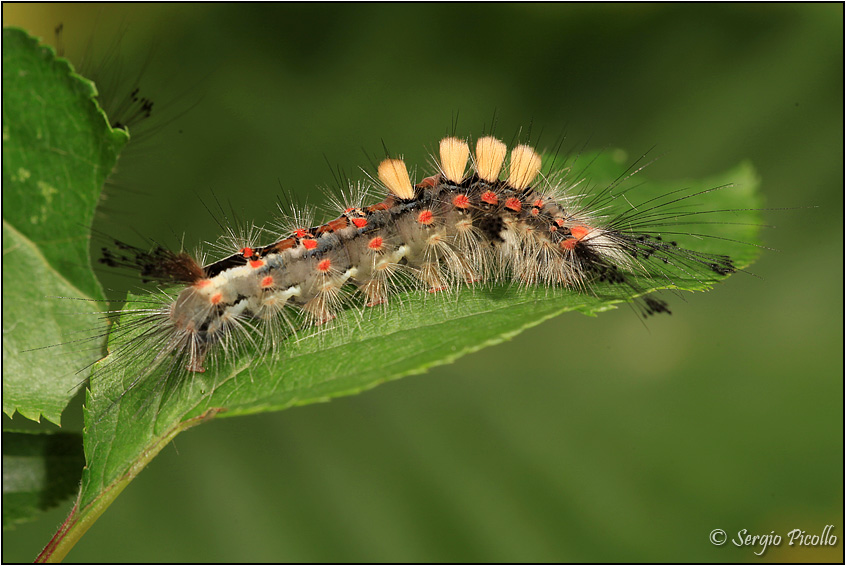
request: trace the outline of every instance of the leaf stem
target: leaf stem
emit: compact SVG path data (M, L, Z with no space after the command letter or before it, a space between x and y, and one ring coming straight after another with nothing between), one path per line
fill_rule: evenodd
M70 514L35 560L36 563L60 563L79 540L125 488L156 455L180 432L209 420L224 409L211 407L200 416L181 422L149 446L129 468L127 472L104 489L97 498L80 512L79 507L79 495Z

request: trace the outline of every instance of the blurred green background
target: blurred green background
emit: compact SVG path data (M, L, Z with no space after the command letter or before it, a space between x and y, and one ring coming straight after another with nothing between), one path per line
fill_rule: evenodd
M218 200L260 223L272 218L281 187L319 205L326 199L315 187L335 184L327 161L355 180L385 145L421 167L457 114L459 135L479 135L497 114L497 132L507 141L524 125L544 148L566 131L568 147L624 147L633 158L654 146L663 157L646 172L650 178L683 180L718 173L748 158L758 168L769 207L789 209L766 213L765 244L776 249L710 293L669 298L674 315L650 319L646 328L629 308L592 318L568 314L456 363L355 396L278 413L212 422L179 437L124 492L67 557L73 562L448 561L703 562L843 561L843 5L598 5L3 5L4 25L20 25L53 44L53 29L62 22L64 50L79 66L99 76L106 100L137 84L155 101L154 118L138 127L98 222L100 230L138 242L138 232L173 245L184 234L187 248L217 237L219 229L200 201ZM751 549L709 544L712 529L784 534L794 528L819 532L834 524L836 548L773 547L760 559ZM4 535L3 561L31 561L64 518L71 503ZM81 428L78 403L64 427Z

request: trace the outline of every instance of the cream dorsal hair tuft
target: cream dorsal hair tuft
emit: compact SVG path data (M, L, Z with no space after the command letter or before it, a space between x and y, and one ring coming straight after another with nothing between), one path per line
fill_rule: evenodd
M478 139L476 145L476 167L477 173L482 180L489 182L494 182L498 180L507 151L507 146L502 142L493 137L489 136Z
M444 175L448 180L456 184L460 184L463 180L465 175L466 167L470 152L468 144L463 140L453 137L448 137L440 140L440 152L441 168Z
M409 176L407 168L403 160L390 158L382 161L378 167L378 177L391 193L402 199L408 200L414 198L414 191Z
M512 150L511 157L508 181L511 186L519 190L529 187L540 171L541 165L541 158L534 149L526 145L518 145Z

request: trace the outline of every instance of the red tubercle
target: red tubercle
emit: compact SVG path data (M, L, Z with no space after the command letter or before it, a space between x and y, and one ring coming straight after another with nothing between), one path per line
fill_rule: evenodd
M543 208L544 204L544 202L542 199L538 199L533 203L533 207L540 209Z
M371 241L367 244L369 248L375 250L381 250L383 246L383 238L377 236L370 240Z
M301 239L301 244L308 250L312 250L316 248L318 244L317 240L305 238L307 239Z
M498 204L498 196L492 191L485 191L481 196L482 201L488 204L494 205Z
M468 196L464 194L460 194L453 198L453 205L457 208L462 209L467 209L470 205L470 200Z
M211 284L211 280L206 278L207 279L203 279L199 280L194 284L196 288L201 289L206 287L210 285Z
M560 227L563 227L565 222L563 218L557 218L553 221Z
M262 279L260 284L262 288L267 288L272 286L274 282L274 280L272 276L266 276Z
M300 239L305 238L308 234L308 232L304 229L297 229L293 232L295 237Z
M222 299L222 293L217 293L210 298L210 302L215 305L217 305Z
M331 260L329 259L323 259L318 263L317 268L320 272L325 272L329 270L331 266Z
M582 240L591 230L591 228L584 226L580 225L576 225L571 227L570 229L572 236L578 240Z
M260 259L256 260L253 260L249 261L249 265L253 268L259 268L265 265L265 261Z
M355 228L362 228L366 226L368 221L364 218L354 218L350 221L357 227Z
M245 247L240 250L243 256L243 257L248 258L253 256L254 255L254 251L253 249L249 247Z
M428 225L432 223L434 219L433 214L431 210L424 210L419 213L417 221L420 223L426 225Z
M565 240L560 243L561 249L569 250L573 250L588 234L591 230L591 228L581 225L571 226L570 231L572 237ZM555 222L560 225L564 223L563 219L560 219Z
M515 212L520 212L522 208L522 203L519 198L513 197L509 197L505 203L505 207Z

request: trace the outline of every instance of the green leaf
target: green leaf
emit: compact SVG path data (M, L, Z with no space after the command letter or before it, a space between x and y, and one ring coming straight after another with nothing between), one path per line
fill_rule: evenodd
M91 321L82 315L98 309L97 304L51 298L103 299L102 291L91 269L89 254L90 227L105 179L115 165L118 153L129 137L123 130L113 130L95 101L96 89L92 83L76 74L68 61L56 57L53 51L19 29L3 29L3 333L3 411L10 416L16 411L36 422L42 416L59 425L61 413L85 376L75 373L102 357L101 347L82 347L72 342L91 329ZM61 344L61 346L34 352L28 350Z
M40 513L57 505L77 491L84 460L81 434L60 432L51 434L43 433L2 431L3 492L3 529L36 518Z
M331 325L305 331L281 344L281 352L275 361L256 360L257 352L247 352L240 358L213 365L206 374L169 373L163 367L135 383L149 362L143 356L129 362L107 358L93 380L86 412L85 448L88 465L84 473L80 507L100 505L100 499L110 499L178 432L214 415L229 416L277 410L357 393L389 380L422 372L435 365L448 363L466 354L505 341L527 328L572 309L592 316L632 298L612 283L593 285L590 294L567 289L538 287L526 288L502 285L462 290L453 295L442 296L411 292L400 295L390 307L344 311ZM741 269L757 256L758 214L753 210L761 204L756 194L757 180L751 166L744 164L721 176L684 185L693 192L708 190L734 180L739 185L710 192L700 210L723 210L700 221L702 232L719 233L719 239L674 235L679 244L706 252L730 254ZM665 279L639 277L636 282L644 294L659 289L704 290L725 277L677 270ZM623 167L610 156L599 156L591 166L590 176L598 186L604 186L620 175ZM637 189L640 203L678 188L678 184L649 184L647 190ZM150 306L145 297L135 296L128 309ZM690 229L668 225L666 234Z

